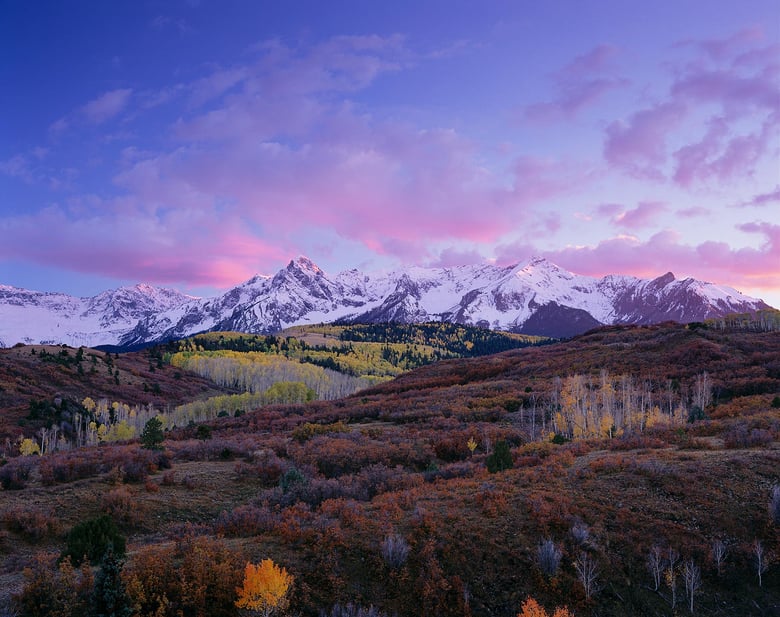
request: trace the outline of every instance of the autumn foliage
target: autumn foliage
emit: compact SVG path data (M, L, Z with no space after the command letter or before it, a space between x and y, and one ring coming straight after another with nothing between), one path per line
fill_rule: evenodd
M472 360L444 360L345 399L268 406L190 426L166 414L165 450L142 449L137 441L59 451L47 448L42 456L20 456L17 441L7 445L7 462L0 461L0 570L10 589L21 590L13 607L25 616L57 614L45 603L55 589L71 589L61 602L75 606L86 597L88 563L74 574L50 560L37 564L30 557L37 549L59 553L71 538L64 532L105 513L130 540L121 576L130 605L139 617L236 617L239 613L379 617L476 617L482 615L568 617L670 614L672 591L663 578L671 550L679 556L675 563L677 611L688 613L694 593L696 615L762 617L780 602L777 469L780 465L780 406L780 336L776 333L746 333L670 325L604 328L567 342ZM700 590L691 566L687 594L682 567L688 562L700 570ZM718 558L710 553L718 538L728 550ZM754 542L763 549L759 581ZM657 547L657 568L648 569L648 557ZM210 428L211 439L199 439L198 426ZM78 546L73 561L86 551Z
M285 568L277 566L271 559L263 559L259 565L247 563L242 587L237 589L238 597L235 603L237 607L265 617L272 615L275 611L283 609L287 601L287 596L293 581L293 576L288 573Z
M528 597L521 607L521 611L517 617L574 617L572 613L565 607L559 607L555 609L554 613L550 614L533 598Z

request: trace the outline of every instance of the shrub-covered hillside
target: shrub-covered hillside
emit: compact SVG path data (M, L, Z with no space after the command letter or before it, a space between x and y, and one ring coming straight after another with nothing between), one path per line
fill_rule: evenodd
M252 412L166 432L161 450L141 448L138 442L107 444L43 456L14 457L0 468L3 485L0 588L16 595L15 606L32 616L36 589L74 589L57 597L72 608L92 574L97 581L104 567L68 574L52 560L70 548L76 526L107 515L127 542L120 579L130 608L138 615L234 615L246 565L271 559L294 578L285 595L289 615L431 615L515 617L530 596L551 614L559 606L578 616L774 615L780 606L780 374L780 334L736 327L662 325L606 328L554 345L509 351L489 357L440 361L341 400L267 406Z

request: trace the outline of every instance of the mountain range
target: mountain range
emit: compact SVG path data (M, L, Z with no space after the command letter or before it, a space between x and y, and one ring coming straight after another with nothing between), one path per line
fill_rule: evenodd
M618 274L597 278L574 274L540 257L510 266L474 265L443 268L412 267L383 273L366 273L353 269L330 276L303 255L272 276L256 276L221 295L208 298L191 297L174 290L144 285L115 289L84 299L58 293L36 292L0 284L0 347L22 342L93 346L112 345L126 348L188 336L202 331L219 330L271 334L293 325L324 323L347 323L447 321L495 329L560 338L569 337L605 324L645 324L671 320L685 323L735 313L753 312L771 307L761 300L747 296L732 288L687 278L678 281L671 272L650 280Z

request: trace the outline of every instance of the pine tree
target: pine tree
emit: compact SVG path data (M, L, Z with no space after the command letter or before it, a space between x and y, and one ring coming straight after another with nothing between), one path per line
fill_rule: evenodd
M494 473L513 468L513 462L510 450L509 445L505 440L497 442L493 453L488 456L486 460L487 468L490 473Z
M114 553L110 547L101 563L100 569L95 578L94 589L92 599L93 614L97 617L130 617L133 612L125 589L125 585L121 577L123 563Z
M98 563L109 548L119 555L124 555L126 548L126 540L119 530L111 517L107 515L103 515L97 518L87 520L77 524L69 531L65 539L66 545L61 558L70 557L74 565L80 565L85 558L93 564Z
M145 425L141 436L142 448L153 450L158 450L163 449L161 445L164 439L164 435L161 421L155 417L148 420Z

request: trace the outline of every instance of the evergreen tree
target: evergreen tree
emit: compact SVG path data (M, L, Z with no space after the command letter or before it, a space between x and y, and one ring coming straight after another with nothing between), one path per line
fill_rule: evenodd
M126 547L126 541L111 517L107 515L102 516L82 522L74 526L66 536L66 547L62 554L62 558L70 557L74 565L80 565L85 558L93 564L97 563L109 549L119 555L124 555Z
M493 453L488 456L486 460L487 468L490 473L494 473L512 468L513 466L513 462L510 450L509 445L505 440L497 442Z
M163 449L161 445L164 439L164 435L161 421L155 417L148 420L145 425L141 435L142 448L153 450L158 450Z
M113 550L109 548L102 560L100 568L95 578L92 600L93 613L95 617L130 617L133 613L121 574L123 563L115 554Z

